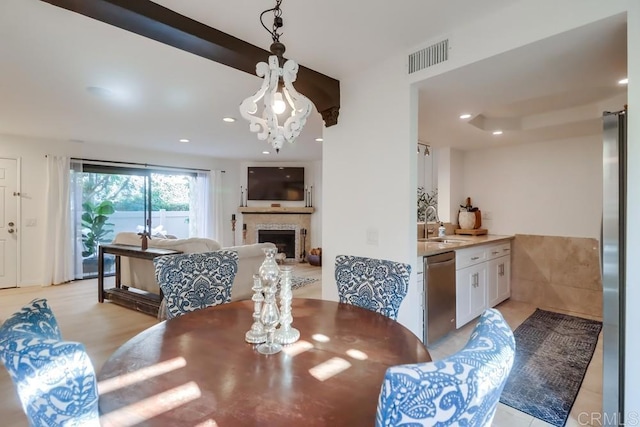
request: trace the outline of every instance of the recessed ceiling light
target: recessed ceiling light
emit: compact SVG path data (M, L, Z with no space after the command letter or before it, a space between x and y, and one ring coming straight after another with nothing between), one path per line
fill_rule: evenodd
M224 116L223 121L228 123L232 123L236 121L236 119L232 117L225 117Z
M180 139L179 142L183 143L187 143L191 141L188 139Z
M315 141L318 142L323 142L323 138L315 138Z
M461 115L458 117L461 119L467 119L471 117L471 114L466 113Z
M111 90L106 88L95 86L89 86L85 88L87 89L86 90L93 95L100 97L108 98L114 96L114 92Z
M92 95L98 98L114 102L129 104L134 103L137 101L135 93L125 87L109 87L109 88L98 86L88 86L84 89Z
M628 78L625 78L620 80L619 79L618 84L623 85L627 85L628 83Z
M270 152L268 151L263 151L262 154L270 154Z
M493 135L502 135L503 133L503 131L501 130L495 130L497 131L493 131Z

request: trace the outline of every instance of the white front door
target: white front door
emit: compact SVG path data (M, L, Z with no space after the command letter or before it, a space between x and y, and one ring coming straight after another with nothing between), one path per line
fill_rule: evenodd
M18 221L17 168L17 160L0 158L0 288L17 287L17 246L18 238L17 234L18 228Z

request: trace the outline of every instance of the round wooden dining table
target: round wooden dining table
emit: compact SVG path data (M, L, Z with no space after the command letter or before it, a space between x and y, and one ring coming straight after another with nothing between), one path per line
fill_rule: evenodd
M430 356L421 341L400 323L374 312L351 305L317 299L292 299L293 325L301 334L300 340L274 355L259 354L255 345L245 343L244 334L252 325L253 302L249 301L233 302L193 312L158 324L142 332L121 346L106 362L99 375L99 406L103 426L212 426L225 427L250 426L374 426L379 393L386 369L393 365L431 361Z

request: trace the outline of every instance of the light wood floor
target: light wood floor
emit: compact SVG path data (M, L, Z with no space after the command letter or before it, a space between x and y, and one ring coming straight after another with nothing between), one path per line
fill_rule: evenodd
M93 279L52 287L34 287L0 290L0 322L34 298L47 298L57 318L64 338L68 340L81 342L85 345L97 372L112 353L121 345L133 336L157 322L155 318L110 303L98 304L97 299L97 282ZM580 413L601 413L602 391L602 334L594 355L566 426L591 425L585 423L586 417ZM28 425L11 381L5 369L0 369L0 425L10 427L24 427ZM428 350L435 361L458 351L466 344L475 322L473 321L464 327L450 334ZM550 425L500 403L492 426L497 427L539 427ZM303 264L294 264L294 275L316 278L317 281L294 291L294 297L311 298L321 298L321 268ZM498 307L513 330L537 308L528 304L507 300Z

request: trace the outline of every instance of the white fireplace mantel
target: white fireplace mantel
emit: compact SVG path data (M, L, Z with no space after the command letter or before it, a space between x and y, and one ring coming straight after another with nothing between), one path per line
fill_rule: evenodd
M239 207L238 212L245 214L310 214L314 213L315 209L314 207L248 207Z

